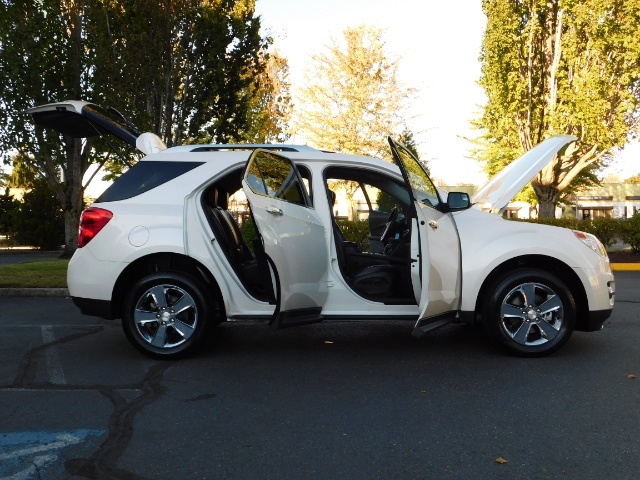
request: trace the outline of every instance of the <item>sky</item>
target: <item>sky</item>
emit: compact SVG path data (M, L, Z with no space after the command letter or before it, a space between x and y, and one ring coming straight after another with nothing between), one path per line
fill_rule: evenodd
M321 53L335 39L341 39L344 29L365 24L383 29L387 54L393 58L400 58L400 78L405 87L414 88L417 92L407 123L416 138L421 158L428 161L433 176L447 183L484 183L485 177L478 162L468 158L470 145L464 138L475 135L469 126L469 121L479 114L485 96L477 83L480 73L479 55L485 20L480 0L461 0L453 2L444 2L429 0L340 0L298 0L291 2L280 0L256 0L256 14L261 16L262 32L273 36L275 48L288 59L293 93L297 86L302 84L305 71L313 54Z

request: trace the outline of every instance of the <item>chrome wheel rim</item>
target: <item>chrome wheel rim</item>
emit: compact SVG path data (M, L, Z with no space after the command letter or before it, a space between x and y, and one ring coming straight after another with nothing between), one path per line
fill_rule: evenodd
M194 333L198 322L198 312L195 300L188 292L178 286L165 284L155 286L145 291L140 297L136 305L134 313L134 320L136 329L144 341L154 347L163 349L176 347L188 341Z
M504 297L500 309L501 326L506 335L521 346L535 346L544 344L554 340L559 334L563 324L564 314L564 308L561 300L555 291L543 284L530 282L519 285L514 288Z

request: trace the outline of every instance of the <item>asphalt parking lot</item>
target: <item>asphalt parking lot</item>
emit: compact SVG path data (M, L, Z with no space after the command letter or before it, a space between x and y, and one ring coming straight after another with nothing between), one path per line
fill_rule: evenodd
M82 316L65 298L0 298L0 413L0 478L193 479L393 478L476 479L636 479L640 468L640 379L632 377L640 374L640 272L618 272L616 310L601 333L575 333L565 348L544 360L509 357L491 348L481 331L464 326L447 326L418 341L410 336L411 325L401 322L332 322L276 332L263 325L242 324L221 326L198 356L176 362L157 362L139 355L127 342L118 323Z

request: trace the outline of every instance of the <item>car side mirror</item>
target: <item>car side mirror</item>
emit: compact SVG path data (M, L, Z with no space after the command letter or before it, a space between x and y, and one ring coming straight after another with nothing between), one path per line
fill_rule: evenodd
M467 209L471 206L471 202L468 193L462 192L449 192L447 198L447 204L449 211L455 211Z

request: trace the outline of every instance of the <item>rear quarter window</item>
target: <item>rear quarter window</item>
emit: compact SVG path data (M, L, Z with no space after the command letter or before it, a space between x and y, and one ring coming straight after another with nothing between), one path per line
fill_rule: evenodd
M144 161L140 161L117 179L96 201L97 203L117 201L135 197L169 181L203 164L203 162Z

